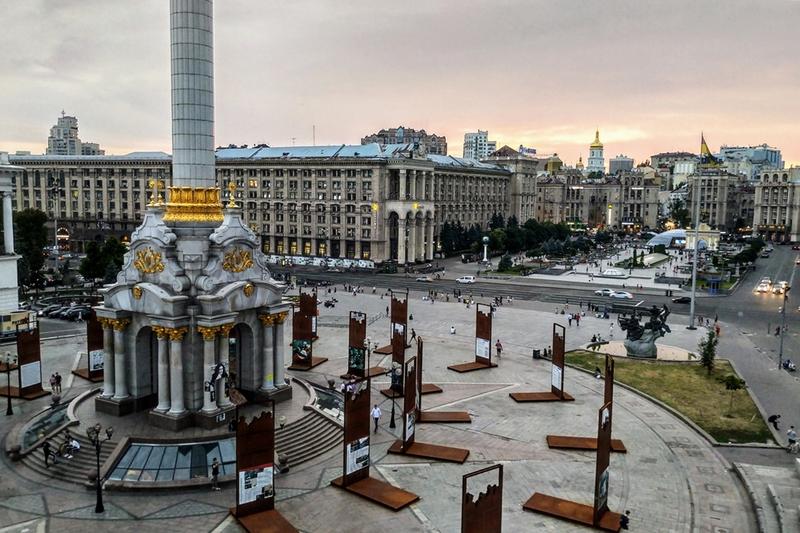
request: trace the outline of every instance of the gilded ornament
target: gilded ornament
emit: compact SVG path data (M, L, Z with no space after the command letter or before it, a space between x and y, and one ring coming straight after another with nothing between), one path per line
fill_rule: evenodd
M264 326L270 327L274 325L276 320L274 315L266 314L268 315L259 315L258 317Z
M223 258L223 269L230 272L240 273L246 270L253 266L251 251L242 249L236 248L225 254Z
M230 181L228 186L229 194L229 200L227 206L230 209L238 207L235 198L236 185L234 181Z
M162 326L152 326L151 328L152 330L156 335L158 339L165 339L169 336L168 335L169 328Z
M253 295L255 288L253 284L252 283L248 283L244 285L243 290L244 295L249 298Z
M178 187L169 187L169 200L166 205L164 220L170 222L222 222L223 218L222 207L220 196L220 189L216 187L206 188Z
M135 258L134 265L136 269L143 273L156 273L164 271L164 266L161 254L150 247L137 250Z
M97 319L103 329L108 329L112 328L111 320L107 318L102 317L98 317Z
M197 326L197 330L202 336L205 341L211 341L215 339L217 334L219 330L219 327L215 327Z
M225 337L227 337L232 329L234 328L235 324L233 323L229 323L227 324L223 324L219 326L218 327L220 332L220 336Z
M284 311L285 312L281 312L274 315L276 324L283 324L286 319L288 315L288 312Z
M130 319L124 318L119 319L109 319L110 324L115 331L124 331L126 327L130 324Z
M133 297L137 300L141 299L141 298L143 294L143 289L139 286L134 286L132 289L132 293Z
M168 328L167 333L171 341L181 341L185 335L188 331L188 327L182 327L178 328Z

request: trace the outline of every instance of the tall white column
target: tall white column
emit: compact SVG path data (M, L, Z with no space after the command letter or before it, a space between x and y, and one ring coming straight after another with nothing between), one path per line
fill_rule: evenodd
M13 217L13 213L11 193L3 193L3 203L2 207L3 211L3 222L4 242L5 254L14 254L14 240Z
M120 400L128 397L126 364L125 347L124 340L125 342L124 330L130 322L129 319L117 319L112 321L114 332L114 371L115 391L113 399Z
M418 172L414 170L410 170L409 173L410 197L411 200L416 200L417 196L417 189L416 185Z
M168 329L170 341L170 385L171 407L167 414L174 415L179 415L185 413L183 386L182 340L187 331L187 327Z
M432 260L434 256L434 223L433 219L427 219L426 228L427 238L425 258L427 260Z
M170 378L169 349L167 328L156 326L152 328L157 337L158 357L158 403L155 409L156 411L167 412L170 408Z
M416 242L417 248L415 256L417 260L421 261L425 261L425 228L424 219L418 219L416 231L417 235Z
M274 383L277 388L285 385L285 355L286 351L284 341L285 321L288 315L286 311L275 314L274 351L274 364L275 376Z
M104 378L103 397L110 398L114 396L115 390L115 375L114 338L112 325L110 319L100 318L100 321L103 327L104 351Z
M407 222L409 232L408 245L408 263L414 263L416 259L416 222L413 218Z
M203 406L202 411L208 413L216 411L217 407L212 398L212 388L215 385L209 381L212 374L215 363L216 351L216 341L218 328L198 326L197 329L202 336L203 340L203 376L204 386L207 379L209 383L208 391L204 389Z
M401 169L398 170L399 182L399 200L406 200L406 170Z
M263 326L262 374L262 384L259 388L263 391L271 390L275 388L274 380L275 368L275 364L274 359L275 355L274 342L274 331L275 315L260 315L259 317Z
M406 262L405 250L406 228L406 221L403 215L398 220L398 224L397 251L397 258L398 264L405 264Z
M230 349L229 340L229 335L231 330L235 325L231 323L219 326L219 360L224 366L227 372L230 374L230 360L229 353ZM219 379L216 385L216 392L217 404L220 408L224 408L233 404L225 393L225 380Z

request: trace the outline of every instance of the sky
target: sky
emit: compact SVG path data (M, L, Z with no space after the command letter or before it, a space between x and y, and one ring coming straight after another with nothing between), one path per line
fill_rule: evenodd
M595 129L599 127L607 158L622 153L641 161L656 152L682 150L698 152L701 130L710 146L768 144L782 148L786 162L800 165L800 38L800 0L408 0L394 3L369 0L216 0L215 5L215 95L217 144L311 145L314 126L317 144L358 144L363 135L401 125L447 136L449 154L460 156L464 132L482 129L501 145L534 147L541 153L556 153L570 165L582 154L585 162ZM109 153L122 154L137 150L170 150L169 21L167 0L83 0L75 2L0 0L5 21L0 53L0 151L44 153L48 131L62 111L78 117L81 140L100 143Z

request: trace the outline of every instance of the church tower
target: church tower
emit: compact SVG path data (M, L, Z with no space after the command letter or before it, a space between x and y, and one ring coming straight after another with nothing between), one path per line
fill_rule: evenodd
M588 173L597 172L605 172L605 167L603 151L603 145L600 141L599 136L599 129L598 129L593 143L590 146L590 154L588 160L586 169Z

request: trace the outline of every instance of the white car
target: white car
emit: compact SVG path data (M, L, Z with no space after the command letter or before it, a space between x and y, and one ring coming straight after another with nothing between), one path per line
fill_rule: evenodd
M419 276L421 277L417 277L416 280L418 282L431 282L433 281L431 277L427 276Z
M471 284L475 283L475 277L473 276L463 276L456 279L456 282L462 284Z
M768 284L764 283L760 283L756 288L756 292L761 293L766 293L770 291L770 288Z
M605 288L601 289L594 291L595 296L596 295L603 296L610 296L615 292L613 289Z
M614 291L610 296L611 298L620 299L632 299L633 297L634 296L630 293L625 291Z

